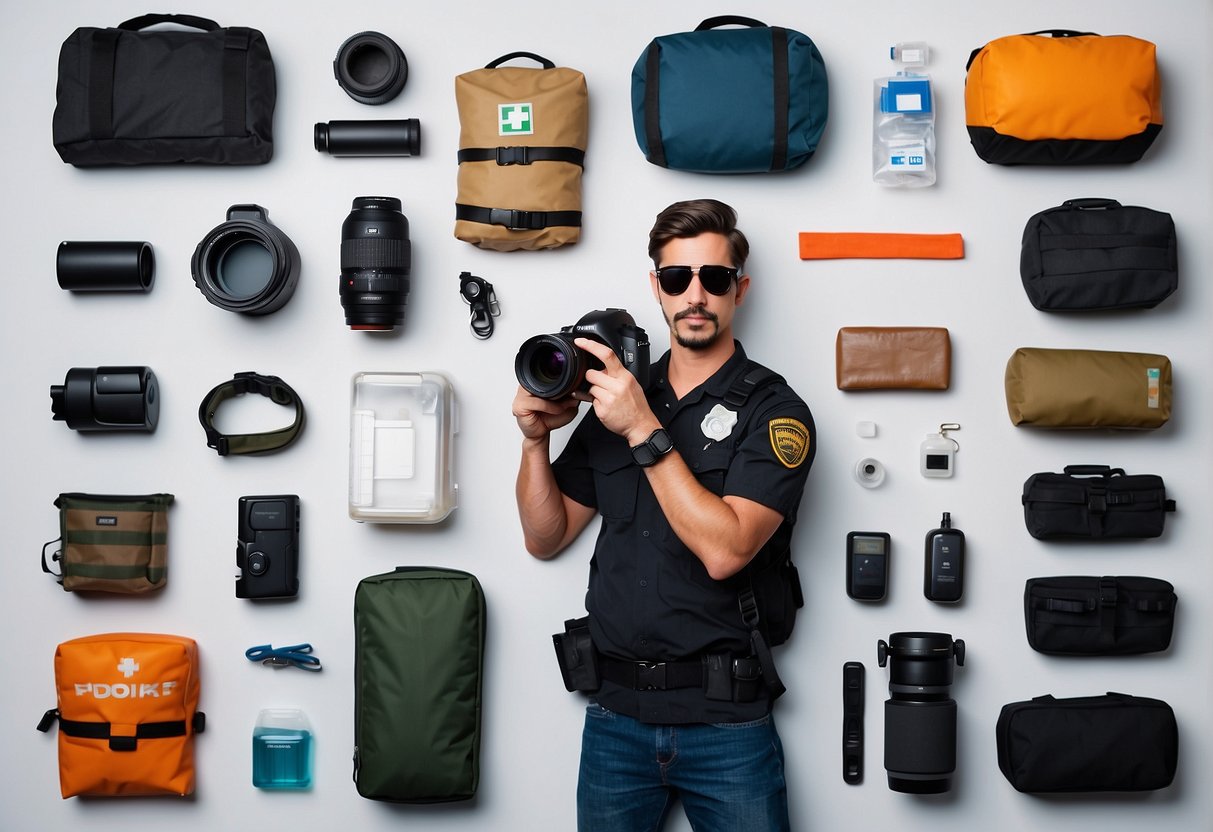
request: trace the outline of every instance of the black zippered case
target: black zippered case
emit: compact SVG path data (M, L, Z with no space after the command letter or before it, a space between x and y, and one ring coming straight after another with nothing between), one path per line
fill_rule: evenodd
M1163 535L1166 513L1175 512L1175 501L1166 498L1165 486L1160 476L1149 474L1126 475L1123 469L1100 465L1071 465L1064 468L1062 473L1036 473L1025 481L1022 499L1026 529L1036 539L1082 538L1093 539L1120 538L1154 538Z
M1170 583L1156 578L1134 577L1058 576L1033 578L1026 581L1024 597L1025 624L1028 643L1036 651L1047 654L1076 656L1140 654L1167 650L1172 638L1177 598Z

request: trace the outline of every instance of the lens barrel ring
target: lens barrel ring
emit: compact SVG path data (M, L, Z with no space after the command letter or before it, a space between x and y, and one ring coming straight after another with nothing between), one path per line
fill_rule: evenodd
M233 206L228 213L228 220L211 230L197 246L191 262L191 271L196 285L209 302L225 310L252 315L269 314L281 308L292 296L298 283L300 260L298 249L288 236L269 222L265 210L257 206ZM268 270L256 276L259 286L248 292L235 291L224 277L225 259L244 246L255 246L269 254L270 261Z
M394 99L404 87L408 77L408 64L402 49L389 37L376 31L366 31L351 36L340 47L334 62L334 75L341 88L354 100L367 105L380 105Z

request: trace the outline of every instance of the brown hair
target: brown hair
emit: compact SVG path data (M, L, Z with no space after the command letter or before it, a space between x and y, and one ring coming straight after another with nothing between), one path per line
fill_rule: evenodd
M742 272L749 252L749 244L744 234L736 227L737 217L735 210L727 204L714 199L697 199L674 203L659 213L649 235L648 253L656 268L660 266L659 259L663 247L672 239L693 237L706 233L717 233L726 237L733 266Z

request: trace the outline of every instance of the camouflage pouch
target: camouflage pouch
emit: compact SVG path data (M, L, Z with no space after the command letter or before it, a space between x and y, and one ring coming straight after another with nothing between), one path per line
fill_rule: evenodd
M135 495L100 495L77 493L63 493L53 503L60 511L60 538L43 546L42 570L56 576L66 591L92 591L131 594L143 593L162 588L167 579L167 508L175 500L172 494ZM51 556L51 561L60 563L60 572L52 572L47 561L47 548L56 543L60 546Z

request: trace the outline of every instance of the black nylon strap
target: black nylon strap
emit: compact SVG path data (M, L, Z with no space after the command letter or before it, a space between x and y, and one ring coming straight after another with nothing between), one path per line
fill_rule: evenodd
M113 97L114 67L117 43L121 33L118 29L104 29L93 32L92 49L90 57L88 94L89 126L90 137L94 139L110 139L114 136L113 117Z
M226 30L222 71L223 95L223 134L229 136L242 136L247 133L245 116L246 111L247 56L250 37L250 29L243 27L233 27Z
M644 118L646 141L648 152L646 158L650 163L663 167L668 167L660 126L660 46L655 39L649 46L646 57L646 71L644 109Z
M1064 249L1110 249L1134 247L1169 249L1171 239L1163 235L1129 234L1067 234L1042 236L1039 242L1041 251Z
M206 394L200 405L198 414L200 422L206 432L208 446L216 450L220 456L268 453L286 447L297 439L304 425L305 413L302 401L291 387L277 376L263 376L253 372L236 373L232 380L219 384ZM215 412L222 401L253 391L269 398L277 404L295 407L295 419L291 425L274 431L255 434L224 435L213 426Z
M1116 633L1115 627L1118 590L1116 579L1112 577L1104 577L1099 580L1099 607L1100 625L1099 642L1102 647L1109 650L1114 646Z
M762 680L773 701L787 691L777 671L771 650L759 628L759 615L755 594L751 585L740 591L738 598L742 621L750 630L751 648L758 660L761 668Z
M134 31L158 24L169 23L195 28L207 31L213 31L221 28L218 23L213 20L192 15L176 14L162 14L152 13L130 19L120 24L119 29Z
M115 736L111 734L111 722L89 722L69 720L59 717L59 730L69 736L86 739L107 740L111 751L136 751L138 740L173 738L186 735L186 722L182 720L139 724L134 735L125 735Z
M603 678L626 688L634 690L668 690L704 686L704 665L701 659L664 662L631 662L600 656L599 661L599 669Z
M488 63L485 68L490 69L496 68L501 64L517 58L528 58L540 63L544 69L551 69L555 67L554 62L535 53L524 51L517 51L502 56Z
M1041 606L1044 610L1052 612L1060 612L1080 614L1085 613L1094 609L1094 604L1087 601L1057 598L1046 598Z
M537 230L558 226L568 226L581 227L581 211L527 211L510 209L487 208L456 203L456 219L466 221L503 226L512 230Z
M743 407L753 393L769 384L784 381L783 377L769 369L748 361L747 368L735 378L724 396L724 402L731 407Z
M585 151L575 147L537 146L516 145L491 148L467 148L459 150L457 156L459 163L470 162L495 161L500 167L517 164L528 165L538 161L549 161L564 162L584 167Z
M784 170L787 165L788 111L789 103L788 44L787 30L781 27L771 27L772 37L772 49L774 80L774 96L773 100L774 118L774 144L771 167L772 171Z

